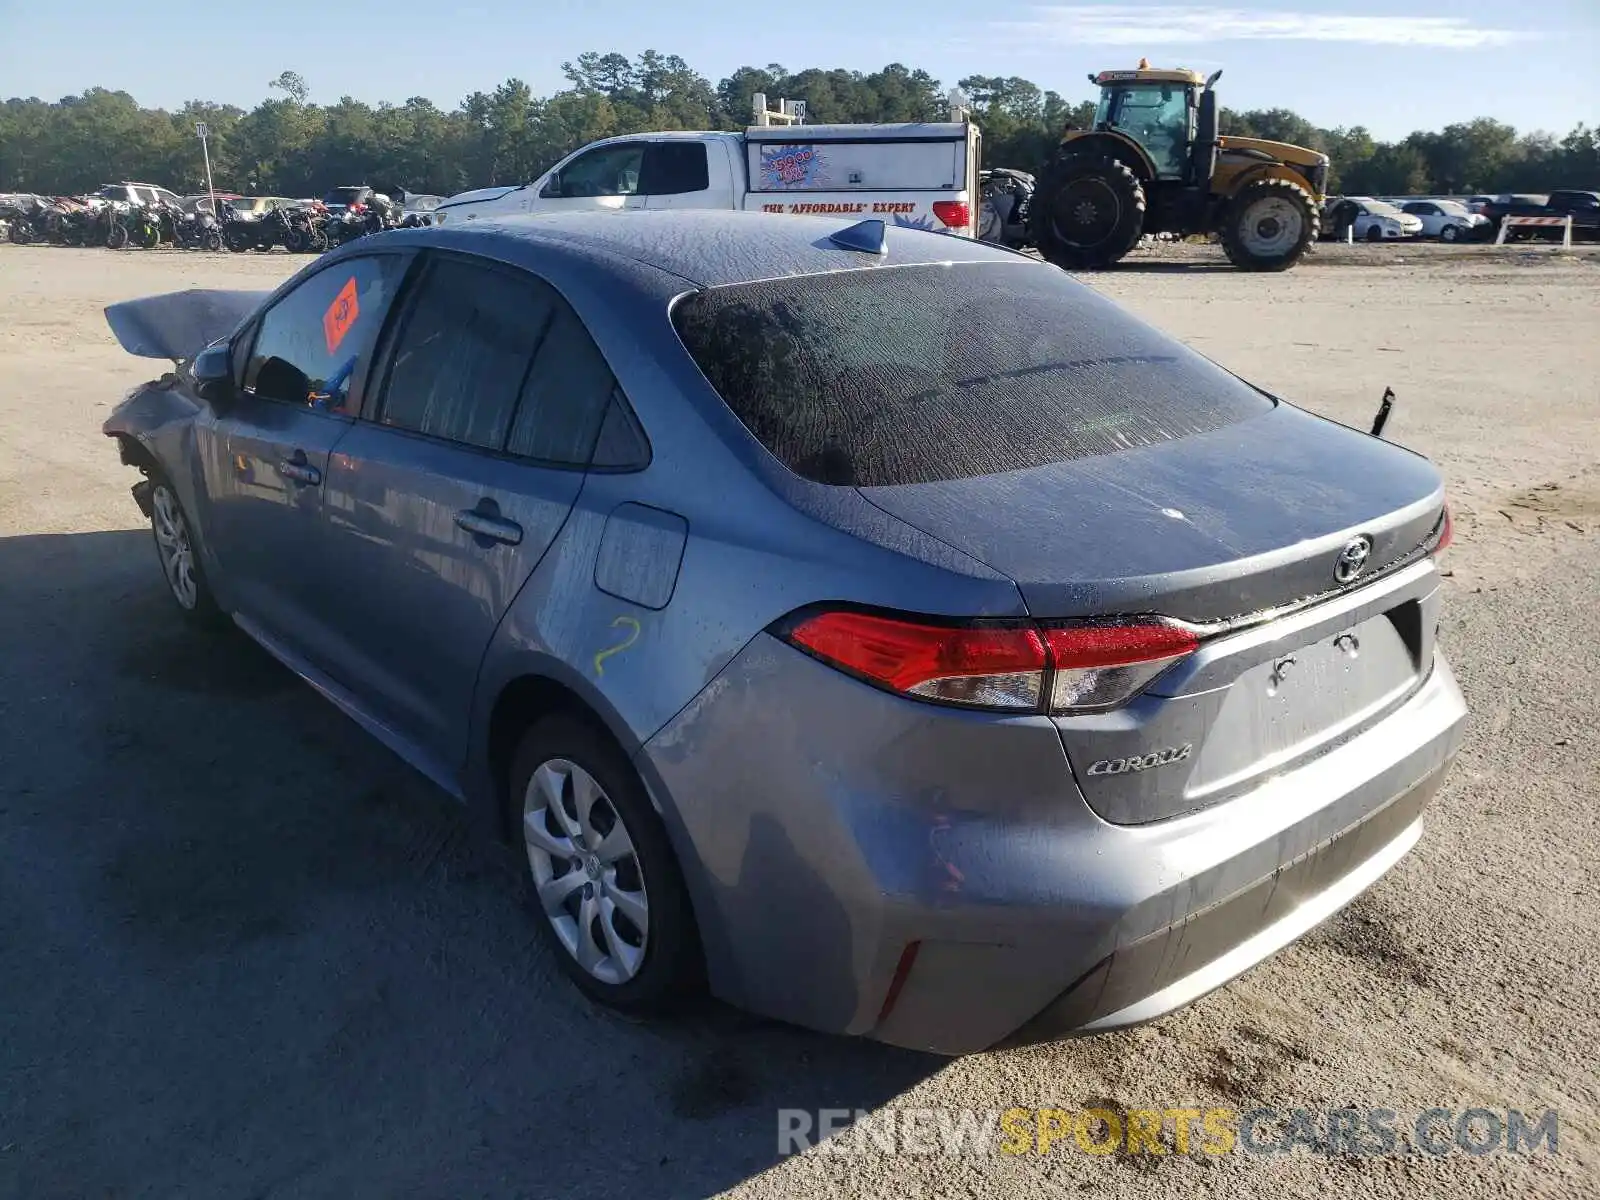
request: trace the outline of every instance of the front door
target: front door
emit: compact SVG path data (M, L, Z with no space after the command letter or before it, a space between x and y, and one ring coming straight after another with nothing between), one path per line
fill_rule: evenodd
M211 509L210 534L237 612L289 647L320 663L326 637L321 633L322 511L330 453L352 426L377 333L409 258L402 253L345 258L306 279L268 308L236 347L240 383L233 401L213 422L197 428Z
M530 188L522 203L526 211L547 212L637 209L645 207L645 195L641 188L647 142L628 141L596 147L581 153L550 174L534 196Z
M332 671L372 714L438 763L458 764L466 744L471 703L480 661L506 609L557 537L578 495L613 383L603 360L574 314L551 288L525 272L459 255L430 254L380 357L381 379L366 413L333 453L326 488L330 550L324 582L334 604L340 659Z

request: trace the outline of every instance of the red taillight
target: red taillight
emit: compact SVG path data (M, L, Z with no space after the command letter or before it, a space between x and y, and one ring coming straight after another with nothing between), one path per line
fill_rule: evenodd
M1054 667L1051 691L1052 711L1092 711L1114 707L1128 700L1176 661L1193 652L1200 645L1197 633L1185 627L1161 621L1143 621L1074 625L1044 631Z
M1021 625L947 625L853 611L824 611L800 620L784 633L786 640L823 661L886 689L908 696L973 707L1032 711L1075 712L1104 710L1127 701L1163 671L1199 646L1198 636L1188 628L1159 620L1139 619L1038 629Z
M828 611L806 618L787 632L787 640L818 657L882 687L908 695L981 707L1037 709L1042 696L1047 651L1039 632L1028 627L954 626L927 624L851 611Z
M1444 506L1436 540L1430 552L1433 556L1441 553L1453 542L1453 524L1448 506Z
M970 222L970 212L967 202L955 200L938 200L931 205L934 216L946 226L952 228L966 229Z

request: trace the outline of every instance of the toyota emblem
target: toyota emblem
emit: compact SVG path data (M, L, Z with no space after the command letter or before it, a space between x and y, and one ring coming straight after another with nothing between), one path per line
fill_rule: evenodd
M1341 550L1334 567L1334 577L1339 584L1348 584L1358 576L1365 566L1371 553L1372 543L1369 537L1362 535L1352 540Z

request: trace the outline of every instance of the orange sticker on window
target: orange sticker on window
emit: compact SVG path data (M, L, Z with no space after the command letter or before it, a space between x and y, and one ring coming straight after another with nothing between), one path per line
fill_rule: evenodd
M356 281L353 275L346 283L324 314L323 326L327 351L333 353L360 316Z

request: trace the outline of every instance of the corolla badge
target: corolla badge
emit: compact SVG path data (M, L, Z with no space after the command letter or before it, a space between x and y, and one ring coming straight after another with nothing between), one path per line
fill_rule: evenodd
M1372 540L1363 534L1349 542L1341 551L1334 565L1334 577L1339 584L1347 584L1356 578L1366 565L1372 550Z
M1087 771L1088 776L1114 775L1130 772L1138 772L1186 760L1192 753L1192 744L1185 744L1179 747L1166 748L1144 755L1135 755L1124 758L1102 759L1091 764Z

